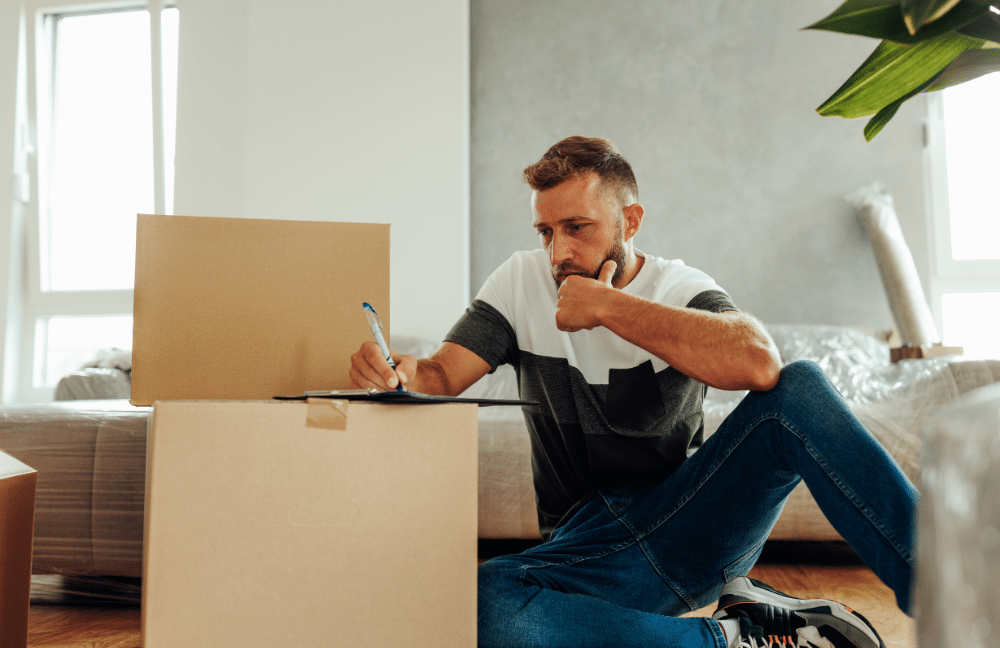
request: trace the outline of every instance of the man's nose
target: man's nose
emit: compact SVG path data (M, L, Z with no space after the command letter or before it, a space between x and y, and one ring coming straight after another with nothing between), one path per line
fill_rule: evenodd
M554 234L551 241L549 250L550 258L550 263L554 266L564 264L573 259L572 248L572 243L567 237L563 237L557 234Z

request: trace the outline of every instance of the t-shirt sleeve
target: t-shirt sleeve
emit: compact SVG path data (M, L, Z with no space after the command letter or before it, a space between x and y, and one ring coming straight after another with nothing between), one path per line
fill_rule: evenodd
M729 311L739 311L728 294L720 290L706 290L696 295L685 305L689 308L699 309L717 313Z
M494 371L500 365L514 363L518 348L515 332L506 318L494 307L477 297L470 305L462 317L453 327L444 340L460 345L475 353L489 364Z

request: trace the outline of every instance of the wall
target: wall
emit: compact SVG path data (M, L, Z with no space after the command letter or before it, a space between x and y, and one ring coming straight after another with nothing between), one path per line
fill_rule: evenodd
M649 254L682 260L709 273L732 294L737 304L767 322L840 323L878 327L893 326L888 305L868 243L843 197L861 186L881 180L894 196L905 234L922 273L929 267L924 195L922 133L924 98L908 102L872 144L864 141L861 122L819 117L813 110L840 86L878 43L868 39L800 29L831 12L840 3L774 0L704 2L700 0L626 0L610 3L593 0L483 0L472 3L472 291L514 250L538 247L520 172L556 141L571 134L602 136L615 142L635 168L646 216L636 247Z
M360 3L320 0L180 0L180 37L175 206L176 214L391 223L391 330L441 339L465 308L469 291L468 170L469 106L469 9L466 0L437 0L421 3L387 0Z
M393 330L440 338L488 274L514 250L536 246L520 171L556 140L573 133L603 135L616 142L636 166L647 217L637 245L650 254L680 258L711 273L744 307L769 322L839 322L885 327L892 323L870 250L842 196L877 179L893 191L908 242L927 286L928 253L922 160L923 99L908 102L873 144L863 142L862 123L817 117L812 110L839 86L875 45L867 39L799 30L835 8L823 2L742 2L549 0L542 2L478 0L472 4L472 277L469 281L467 198L469 99L469 2L449 0L417 4L388 0L358 5L315 0L180 0L182 40L176 213L392 222ZM11 178L18 5L0 2L0 177ZM0 274L20 270L20 236L6 188L0 201ZM8 307L19 284L14 273L0 276L0 308Z
M16 383L14 375L17 367L20 316L22 229L22 205L12 190L15 173L15 122L17 103L16 97L19 36L21 9L20 2L0 2L0 178L5 179L0 190L0 341L0 397L5 401L11 397Z

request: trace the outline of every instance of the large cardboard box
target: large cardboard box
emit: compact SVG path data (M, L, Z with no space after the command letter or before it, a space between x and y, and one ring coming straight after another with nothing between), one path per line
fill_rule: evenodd
M27 643L28 616L29 608L34 511L37 472L0 450L0 648L24 647Z
M389 340L389 225L372 224L152 215L138 216L137 234L131 403L150 406L155 400L215 399L255 400L313 390L349 388L350 355L372 336L361 305L369 301L378 311Z
M305 403L249 402L158 402L154 407L149 440L142 620L144 648L362 647L476 646L477 498L477 424L475 404L391 405L322 400Z

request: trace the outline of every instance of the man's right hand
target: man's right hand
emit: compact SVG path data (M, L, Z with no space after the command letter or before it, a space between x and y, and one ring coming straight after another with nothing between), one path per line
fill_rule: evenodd
M386 360L378 346L375 342L369 341L362 344L361 348L351 358L352 364L349 374L354 388L362 389L395 390L398 384L402 383L404 387L417 373L417 359L412 355L401 355L390 349L396 368L395 372Z

